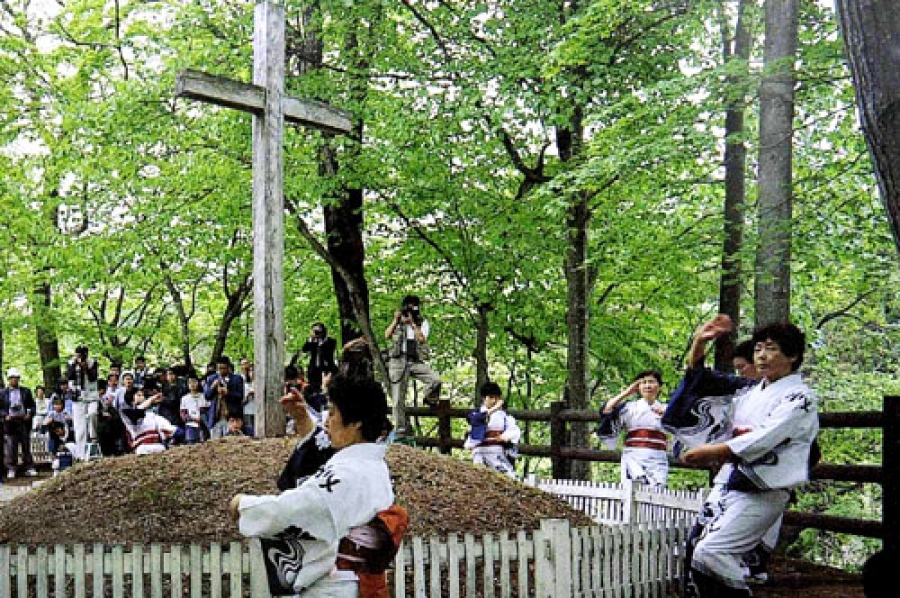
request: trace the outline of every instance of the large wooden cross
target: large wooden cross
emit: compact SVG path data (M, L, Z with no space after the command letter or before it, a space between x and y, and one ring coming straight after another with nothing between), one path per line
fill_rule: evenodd
M184 71L178 77L176 95L252 113L252 186L255 380L256 435L262 437L278 435L284 431L284 415L277 401L283 391L284 344L283 291L284 222L283 181L283 136L285 120L316 128L329 133L350 133L352 120L347 113L317 101L284 96L285 46L285 22L283 6L264 2L255 7L253 85L195 71Z

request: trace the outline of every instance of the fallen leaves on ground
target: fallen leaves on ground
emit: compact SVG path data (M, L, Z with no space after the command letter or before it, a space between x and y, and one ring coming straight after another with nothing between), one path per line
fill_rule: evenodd
M266 494L278 492L274 483L295 443L286 437L260 440L237 437L178 447L157 455L112 457L80 464L0 507L0 542L39 545L83 543L151 543L226 542L240 539L235 523L227 516L227 504L235 493ZM406 446L391 445L386 456L394 480L398 503L410 511L410 535L499 532L537 529L542 518L564 518L576 525L589 525L592 521L559 499L462 460Z

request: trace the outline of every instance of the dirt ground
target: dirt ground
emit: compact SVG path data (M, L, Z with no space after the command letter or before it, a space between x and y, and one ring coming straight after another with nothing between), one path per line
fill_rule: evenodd
M770 583L753 587L754 598L864 598L861 576L799 560L779 558L776 556L771 564L770 573Z

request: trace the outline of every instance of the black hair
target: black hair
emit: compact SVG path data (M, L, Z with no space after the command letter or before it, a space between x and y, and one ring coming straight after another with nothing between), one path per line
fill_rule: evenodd
M639 372L633 379L633 381L637 381L648 376L654 377L661 386L663 383L662 374L657 370L650 369Z
M780 322L757 328L754 332L752 339L754 345L768 341L773 341L777 343L782 353L789 358L797 358L792 362L791 371L797 371L802 364L806 343L805 334L796 326L787 322Z
M232 363L229 357L225 355L220 355L216 360L216 365L224 364L228 366L230 368L232 367Z
M409 305L420 306L421 302L419 297L416 295L406 295L403 299L400 306L404 308Z
M143 392L136 387L133 387L129 389L124 393L124 402L128 405L135 406L135 398L138 392Z
M384 430L388 412L387 400L382 386L374 378L341 374L337 374L330 380L328 397L329 401L340 412L344 425L361 422L360 430L364 439L369 442L373 442L379 438Z
M285 367L284 374L285 379L290 380L296 379L299 375L299 369L294 365L289 365Z
M733 351L732 359L738 358L742 358L748 362L753 364L754 343L752 339L747 339L736 345Z
M75 350L75 354L81 355L82 356L87 357L89 352L88 347L81 345L82 346L78 346Z
M36 392L39 390L43 390L46 391L45 387L43 385L39 385L34 388L35 393Z
M327 328L324 323L320 322L317 322L312 325L312 330L316 331L320 330L323 336L327 335Z
M481 397L485 397L492 396L502 397L502 391L500 387L497 383L493 382L485 382L481 387L479 392Z

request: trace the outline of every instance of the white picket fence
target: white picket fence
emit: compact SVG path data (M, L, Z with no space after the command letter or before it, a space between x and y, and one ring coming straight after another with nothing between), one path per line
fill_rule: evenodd
M637 484L604 484L565 480L539 480L532 477L526 483L558 496L602 525L572 529L566 520L543 520L539 530L477 535L473 534L407 538L388 577L395 597L435 598L582 597L662 597L672 595L682 573L683 548L686 535L702 502L703 492L656 490ZM268 596L265 570L257 542L192 545L59 545L51 547L0 546L0 597L108 597L249 597Z
M501 598L522 597L559 598L582 596L662 598L671 594L682 572L681 550L688 527L686 522L657 522L601 527L571 528L566 520L543 520L539 531L423 538L414 536L406 540L388 577L395 598L476 598ZM0 597L134 597L268 597L265 572L258 542L200 545L59 545L51 547L0 546Z
M557 496L564 500L574 508L585 513L598 523L607 524L659 521L675 521L694 518L702 505L708 489L700 489L695 491L681 490L657 489L627 481L623 484L600 483L576 480L542 480L530 475L525 483Z

